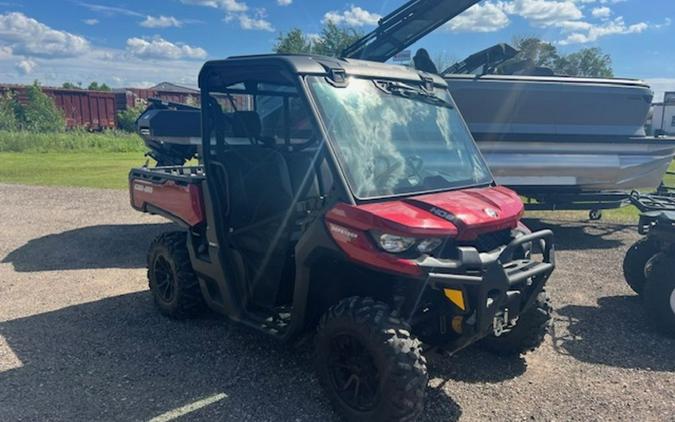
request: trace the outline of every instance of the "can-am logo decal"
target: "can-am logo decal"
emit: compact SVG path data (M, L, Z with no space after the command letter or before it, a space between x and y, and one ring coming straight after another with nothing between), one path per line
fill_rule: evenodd
M489 216L489 217L496 218L498 217L498 212L495 210L491 208L485 208L484 211L485 214Z
M153 193L153 188L152 186L140 184L136 183L135 185L134 183L134 190L142 192L151 193Z
M451 213L442 209L435 207L429 208L429 212L448 221L453 222L457 221L456 220L455 216Z

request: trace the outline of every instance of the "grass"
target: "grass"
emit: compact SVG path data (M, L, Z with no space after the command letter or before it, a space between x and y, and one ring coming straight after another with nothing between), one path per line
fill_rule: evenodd
M125 189L127 185L127 178L130 168L142 165L145 160L143 155L146 149L139 135L118 131L108 131L97 133L76 130L67 132L49 133L17 132L0 131L0 182L38 185Z
M129 170L133 167L140 167L145 161L142 152L79 152L69 152L25 153L0 152L0 182L49 186L66 186L100 188L126 189Z
M128 152L144 152L145 148L141 138L136 134L119 131L106 131L99 133L93 133L79 130L65 132L51 133L17 132L0 131L0 152L30 153L63 152L113 152L117 153Z

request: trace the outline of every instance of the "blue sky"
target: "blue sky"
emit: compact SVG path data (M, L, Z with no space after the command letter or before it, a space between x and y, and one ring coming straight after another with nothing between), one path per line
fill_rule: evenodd
M278 34L297 26L309 34L320 32L322 23L330 19L341 25L355 26L364 31L373 29L377 19L402 4L404 0L331 2L299 0L12 0L0 2L0 82L27 82L37 79L48 85L59 85L65 81L86 83L95 80L114 86L143 86L166 80L194 86L199 66L206 60L240 54L269 52ZM658 94L665 89L675 90L675 62L673 58L675 31L675 0L488 0L480 3L421 41L416 47L426 47L433 55L442 54L447 60L460 58L498 42L510 41L514 36L533 35L555 43L562 52L571 52L586 47L600 47L613 57L616 76L647 79Z

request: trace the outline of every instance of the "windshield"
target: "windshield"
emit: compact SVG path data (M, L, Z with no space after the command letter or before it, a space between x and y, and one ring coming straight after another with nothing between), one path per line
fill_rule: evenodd
M351 78L347 87L335 87L323 78L309 77L308 81L334 144L341 165L355 196L361 199L417 193L492 183L492 177L458 112L453 106L448 91L436 89L434 95L409 95L410 86L386 83L363 79Z

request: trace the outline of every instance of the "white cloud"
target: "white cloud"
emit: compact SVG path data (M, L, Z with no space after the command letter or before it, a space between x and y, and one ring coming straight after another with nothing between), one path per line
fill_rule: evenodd
M509 18L503 10L502 4L489 2L481 4L477 4L471 7L461 14L447 23L444 27L453 32L494 32L502 29L508 26L510 22Z
M147 16L144 21L140 23L141 26L149 28L157 28L180 27L183 25L183 22L179 20L172 16L162 16L154 17L156 16Z
M222 9L228 12L237 13L246 12L248 8L247 4L243 2L239 2L236 0L181 0L182 3L186 4L202 6L217 8Z
M560 45L579 44L594 42L603 37L611 35L621 35L639 33L643 32L650 27L647 23L642 22L630 25L627 25L622 17L618 17L613 20L597 25L590 26L586 32L573 32L565 39L560 41Z
M670 26L672 22L671 18L668 17L667 16L662 24L655 24L652 26L656 29L661 29Z
M86 53L89 48L89 42L83 37L66 32L53 29L19 12L15 12L0 15L0 42L12 48L13 52L20 55L44 57L74 57Z
M521 16L536 26L543 27L555 26L559 23L571 20L578 20L583 17L583 13L576 4L570 1L530 0L515 0L509 3L503 3L502 7L506 13Z
M631 24L627 24L622 17L611 18L613 11L604 4L617 4L623 0L491 0L474 6L446 24L446 28L454 32L493 32L508 27L511 16L518 16L524 19L534 26L541 28L556 28L564 35L563 39L557 42L562 45L594 42L603 37L614 35L640 33L650 28L658 29L671 24L670 19L666 18L663 24L649 24L645 22L638 22ZM598 5L590 10L590 20L585 17L583 11L592 4Z
M259 30L271 32L275 31L274 26L266 19L266 10L263 8L256 9L253 14L248 13L249 7L246 2L235 0L179 0L185 4L209 7L220 9L227 12L224 19L225 22L238 21L241 28L245 30ZM287 5L291 4L292 0L277 0L279 5Z
M93 18L91 19L83 19L85 20L81 21L87 25L93 26L98 24L99 22L99 20L97 19L93 19Z
M270 22L261 17L257 17L253 18L245 14L241 14L236 17L239 21L241 28L247 30L260 30L272 32L275 30Z
M337 25L344 24L350 26L357 27L369 25L373 26L376 25L381 17L381 15L367 11L357 6L351 5L350 8L341 12L335 10L327 12L324 16L322 22L325 23L330 21Z
M17 63L16 67L19 72L24 75L28 75L32 73L35 68L36 68L37 64L35 61L28 59L24 59Z
M594 8L591 13L593 17L600 18L608 18L611 16L612 12L610 8L605 6L601 7Z
M139 58L176 60L183 59L204 59L207 55L205 50L198 47L194 47L181 43L173 43L162 38L158 37L151 39L146 39L134 37L127 40L127 52L134 56Z
M0 61L10 59L14 57L13 52L11 48L7 46L0 46Z
M144 16L140 13L129 9L124 8L97 4L82 2L78 2L79 5L85 7L91 11L99 13L108 16L112 16L121 15L139 17Z
M277 0L277 4L280 6L287 6L291 4L292 4L293 0Z

